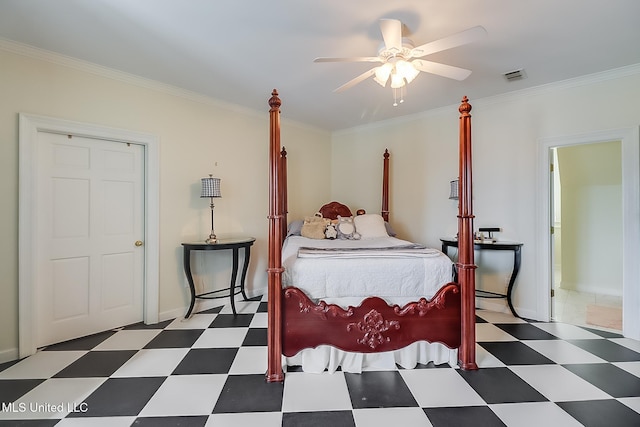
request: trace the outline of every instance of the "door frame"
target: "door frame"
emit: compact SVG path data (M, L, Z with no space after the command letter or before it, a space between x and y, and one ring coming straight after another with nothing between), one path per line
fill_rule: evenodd
M640 275L640 265L637 261L640 257L640 225L637 219L640 214L640 127L630 127L566 136L552 137L539 140L538 148L537 211L536 217L537 255L536 283L540 284L537 296L537 312L541 319L549 322L551 309L551 289L552 273L550 253L551 244L550 181L549 165L551 148L565 146L621 140L622 144L622 177L623 249L622 271L623 279L623 335L640 341L640 318L636 315L640 307L640 288L637 284L637 279Z
M54 133L143 145L144 149L144 233L145 247L143 289L143 319L146 324L158 323L159 316L159 139L151 134L43 116L19 113L19 210L18 239L19 245L18 278L18 309L19 357L23 358L36 352L35 331L37 324L34 310L36 258L34 254L39 238L36 234L38 203L36 196L36 174L39 132Z

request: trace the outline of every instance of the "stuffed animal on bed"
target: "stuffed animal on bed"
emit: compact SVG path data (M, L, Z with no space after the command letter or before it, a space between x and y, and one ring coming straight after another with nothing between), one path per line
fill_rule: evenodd
M336 239L338 234L336 227L336 224L332 223L329 223L326 227L325 233L325 237L328 239Z
M330 220L322 217L322 215L318 212L312 217L305 217L304 222L301 229L301 236L314 239L325 239L325 231L327 226L330 222Z
M360 234L356 231L353 219L353 217L346 217L338 216L338 222L336 226L338 239L344 239L357 240L361 238Z

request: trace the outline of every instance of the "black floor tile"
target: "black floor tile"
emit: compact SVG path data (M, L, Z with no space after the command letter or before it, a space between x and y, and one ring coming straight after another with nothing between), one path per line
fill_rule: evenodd
M485 427L505 427L505 425L489 407L483 406L455 407L431 408L423 408L433 427L460 427L464 426Z
M268 303L266 302L260 302L259 306L257 310L258 313L267 313L268 311Z
M49 427L57 424L61 421L57 419L38 419L30 420L0 420L0 427Z
M267 339L267 328L250 328L247 332L242 346L268 346Z
M586 427L636 427L640 426L640 414L639 414L618 401L613 400L584 401L562 402L556 404L571 415Z
M231 314L219 314L212 323L209 327L214 328L245 327L249 326L253 318L253 314L239 314L235 315Z
M216 314L220 313L220 312L224 306L218 306L220 307L216 307L198 312L198 314Z
M347 373L344 374L351 400L353 409L370 408L409 407L417 407L418 405L412 394L398 371L370 371L359 374Z
M284 383L267 383L265 379L265 375L230 375L227 379L214 408L213 413L267 412L281 411L284 386Z
M173 372L172 375L185 375L208 374L224 374L228 373L236 355L238 350L237 348L200 348L190 350Z
M164 330L154 337L144 348L146 349L169 348L190 348L204 331L200 329L183 329L181 330Z
M165 321L154 324L148 324L148 325L141 322L126 326L122 329L129 330L135 330L158 329L163 329L167 326L174 321L174 319L170 319Z
M209 416L173 416L171 417L139 417L133 422L132 427L205 427Z
M85 354L52 377L57 378L69 378L92 377L109 377L137 352L136 350L119 350L117 351L92 351Z
M494 325L516 338L520 340L555 340L560 338L528 323L510 323L508 324L496 324Z
M506 342L479 342L478 344L488 351L506 365L530 365L551 364L555 364L554 362L526 345L519 341L508 341Z
M640 396L640 378L630 374L628 372L613 365L612 364L576 364L562 365L567 369L610 395L616 398Z
M489 404L527 402L536 402L547 401L547 399L527 383L507 368L484 368L474 371L467 371L459 370L458 372L477 393L481 396L483 400Z
M589 352L609 362L640 361L640 353L637 352L606 339L584 339L582 340L567 340L568 342Z
M55 351L90 350L117 332L114 329L96 334L71 340L48 346L43 349L45 351Z
M3 363L0 363L0 372L1 372L19 362L22 359L17 359L19 360L15 360Z
M4 379L0 381L0 404L5 404L13 402L43 382L46 379Z
M621 334L607 331L604 330L585 327L580 327L583 329L600 336L604 338L620 338L624 337Z
M85 400L87 412L76 412L69 415L69 417L98 417L121 416L137 416L161 385L165 381L166 377L142 377L138 378L112 378L108 379L90 395Z
M316 412L302 412L284 413L282 420L282 427L326 427L330 426L341 427L348 427L355 426L355 422L351 411L320 411Z

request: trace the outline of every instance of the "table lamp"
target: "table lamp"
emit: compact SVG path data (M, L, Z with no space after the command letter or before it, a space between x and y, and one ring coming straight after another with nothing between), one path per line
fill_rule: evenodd
M208 178L201 178L202 188L200 198L210 198L211 220L211 231L209 236L204 242L208 244L212 244L217 242L217 238L214 231L214 198L221 198L220 185L220 178L214 178L210 173Z

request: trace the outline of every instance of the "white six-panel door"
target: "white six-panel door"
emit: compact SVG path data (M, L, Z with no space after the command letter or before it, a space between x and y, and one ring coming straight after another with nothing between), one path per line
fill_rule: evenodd
M37 222L37 277L34 295L37 312L36 343L38 347L141 321L143 317L144 241L144 147L140 145L52 133L38 132L38 147L37 196L40 209Z

